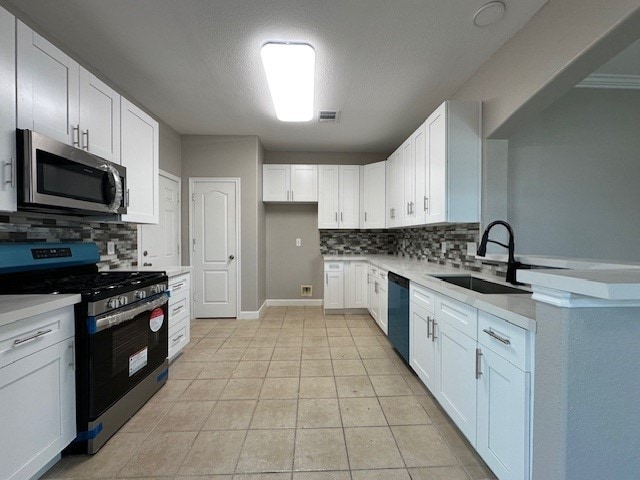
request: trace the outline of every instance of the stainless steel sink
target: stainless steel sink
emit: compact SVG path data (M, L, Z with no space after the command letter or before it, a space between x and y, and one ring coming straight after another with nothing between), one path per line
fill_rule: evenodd
M437 274L432 276L446 282L483 294L526 294L531 293L525 290L513 287L503 285L469 275L459 275L455 276L447 275L438 276Z

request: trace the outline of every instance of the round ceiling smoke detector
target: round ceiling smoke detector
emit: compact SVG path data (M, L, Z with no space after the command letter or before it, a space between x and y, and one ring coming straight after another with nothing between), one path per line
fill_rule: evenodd
M501 1L491 1L477 10L473 17L473 23L479 27L484 27L495 23L502 18L506 9L506 5Z

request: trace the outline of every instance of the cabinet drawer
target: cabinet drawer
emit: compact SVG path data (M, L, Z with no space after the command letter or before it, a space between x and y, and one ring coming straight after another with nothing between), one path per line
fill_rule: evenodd
M435 294L428 290L411 283L410 286L410 303L418 306L423 308L429 312L434 313L435 311Z
M186 324L169 336L168 345L168 357L170 361L187 345L189 341L188 328L188 324Z
M170 291L172 295L176 295L190 289L190 274L185 274L170 278L168 283L169 287L169 291Z
M458 301L445 296L437 296L435 306L436 306L435 313L438 319L446 322L463 333L474 339L477 339L477 309Z
M491 314L481 311L480 310L478 324L478 340L480 344L501 356L517 367L524 371L529 371L530 367L528 359L530 358L527 337L527 331Z
M326 272L330 272L334 271L336 272L340 272L344 271L344 262L325 262L324 268Z
M182 299L168 307L169 311L169 325L170 327L180 320L184 318L188 318L190 313L188 297L184 296Z
M17 360L74 336L75 329L74 320L74 307L71 306L56 310L22 320L0 327L0 368Z
M187 324L188 324L188 321L186 317L182 317L182 318L175 319L174 321L170 323L168 333L169 339L179 330L184 329Z

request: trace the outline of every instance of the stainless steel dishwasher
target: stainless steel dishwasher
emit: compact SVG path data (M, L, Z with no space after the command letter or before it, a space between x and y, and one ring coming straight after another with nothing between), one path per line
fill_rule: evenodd
M388 337L391 343L406 362L409 362L409 280L392 272L388 272Z

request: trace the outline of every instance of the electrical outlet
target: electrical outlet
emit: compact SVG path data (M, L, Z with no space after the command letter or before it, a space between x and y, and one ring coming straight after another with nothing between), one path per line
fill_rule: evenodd
M300 295L304 297L311 297L312 295L312 286L310 285L301 285L301 291Z
M477 252L477 244L474 242L467 242L467 256L474 257L476 256Z
M301 238L296 238L296 247L300 247L302 243L301 240Z
M110 255L114 255L115 253L115 242L111 241L107 242L107 254Z
M441 244L441 251L442 253L446 253L447 251L447 242L444 242L444 240Z

